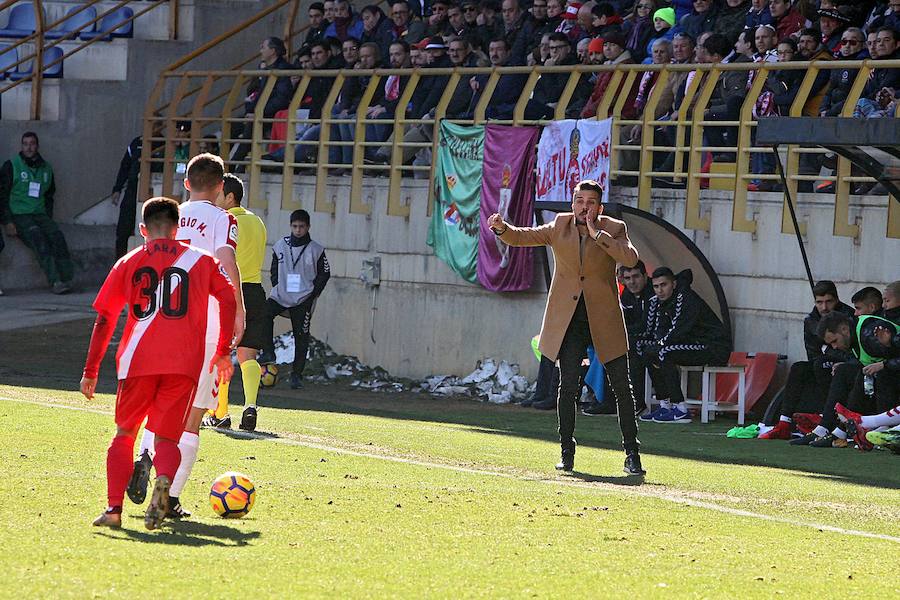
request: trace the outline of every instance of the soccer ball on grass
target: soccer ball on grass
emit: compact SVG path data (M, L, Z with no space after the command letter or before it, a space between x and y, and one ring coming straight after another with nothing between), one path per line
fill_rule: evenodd
M226 472L217 478L212 484L209 497L212 508L220 516L224 518L240 518L247 514L253 507L257 495L255 486L246 475L236 472Z
M277 381L278 370L275 364L265 364L261 366L260 385L263 387L273 387Z

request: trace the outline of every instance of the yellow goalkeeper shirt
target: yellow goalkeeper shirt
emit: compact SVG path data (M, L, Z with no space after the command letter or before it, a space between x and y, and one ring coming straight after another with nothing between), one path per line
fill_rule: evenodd
M241 206L227 210L237 219L238 229L238 240L236 252L236 260L242 283L261 283L261 270L265 253L267 237L267 231L263 222L258 216Z

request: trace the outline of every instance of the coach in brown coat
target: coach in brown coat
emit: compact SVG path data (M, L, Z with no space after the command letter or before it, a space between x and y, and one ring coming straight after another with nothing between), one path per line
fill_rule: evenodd
M625 223L602 215L602 188L596 181L586 180L575 186L571 213L559 213L553 223L534 228L514 227L505 222L498 213L489 217L489 226L509 246L550 246L554 254L555 266L540 336L540 352L551 360L559 360L560 384L557 406L562 457L556 469L573 471L575 447L574 431L580 369L587 346L592 345L604 366L616 397L618 417L626 453L625 473L637 475L644 474L640 462L634 399L628 371L628 343L615 275L617 263L631 267L638 262L638 254L628 237Z

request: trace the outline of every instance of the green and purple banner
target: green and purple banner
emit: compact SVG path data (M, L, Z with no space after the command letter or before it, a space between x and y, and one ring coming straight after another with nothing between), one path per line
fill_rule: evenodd
M497 125L487 125L485 135L480 208L480 232L477 261L477 277L482 286L489 290L506 292L526 290L531 287L533 279L533 248L510 248L490 230L486 220L491 214L498 213L511 225L528 227L532 225L535 183L534 174L536 159L534 148L540 131L534 127L516 127Z

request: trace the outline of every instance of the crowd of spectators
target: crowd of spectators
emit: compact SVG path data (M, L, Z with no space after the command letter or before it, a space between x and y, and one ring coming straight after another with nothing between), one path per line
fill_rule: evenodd
M616 0L579 2L575 0L396 0L385 7L369 4L357 12L347 0L312 3L309 9L309 27L290 64L284 58L288 51L281 39L269 38L260 50L264 69L367 69L375 67L413 67L425 70L406 109L407 118L431 117L450 77L426 74L433 67L658 63L779 63L816 60L894 59L900 57L900 0ZM852 112L845 105L857 68L822 69L814 81L803 109L804 116L835 116L847 111L859 118L893 117L900 90L900 68L875 68ZM606 96L626 94L622 117L640 118L659 74L647 72L624 91L625 77L612 89L610 72L584 73L568 103L564 114L570 118L592 118ZM771 69L752 110L755 118L787 114L797 95L806 71L795 69ZM726 72L719 78L705 115L706 121L735 121L758 72ZM569 73L544 73L536 83L525 110L526 119L552 119ZM691 111L693 105L683 106L688 87L701 71L679 71L669 75L653 117L666 122ZM524 75L504 75L487 105L488 119L509 119L527 81ZM365 111L370 119L391 120L409 78L387 77ZM460 81L444 114L455 119L471 119L486 78L478 77ZM704 154L704 171L711 162L733 162L737 127L706 126L704 145L724 150ZM367 82L349 77L338 97L334 117L353 119ZM355 128L335 123L329 139L346 144L332 149L329 164L349 164ZM315 78L300 105L315 119L332 85L331 78ZM287 107L296 78L282 77L265 106L265 118ZM320 129L316 125L298 131L297 161L313 162ZM366 142L385 142L393 128L383 122L366 126ZM676 127L659 126L654 133L654 146L676 146ZM752 172L774 174L774 156L761 153L752 155ZM815 155L802 155L801 172L817 174L830 163ZM653 162L655 171L674 171L672 152L657 151ZM427 142L432 134L425 127L409 126L404 139L410 142ZM370 162L387 163L391 152L369 146L365 156ZM641 127L624 127L621 143L639 144ZM750 190L775 189L771 176L750 182ZM622 169L637 167L638 151L622 153ZM251 113L262 82L255 82L248 93L247 111ZM417 152L404 149L403 163L414 162ZM672 179L659 178L657 185L678 184Z

